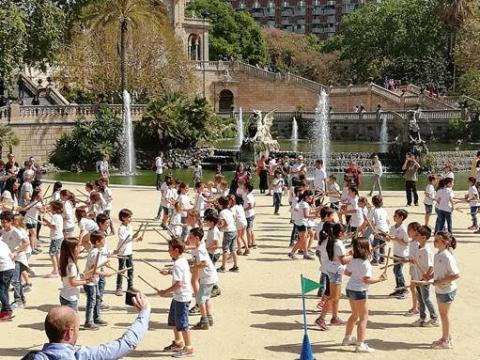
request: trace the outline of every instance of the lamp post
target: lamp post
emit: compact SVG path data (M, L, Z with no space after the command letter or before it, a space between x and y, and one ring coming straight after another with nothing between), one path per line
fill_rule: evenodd
M202 13L203 18L202 37L202 53L201 60L202 58L203 76L203 97L206 98L206 71L205 46L205 31L206 23L208 19L209 15L210 14L206 11Z

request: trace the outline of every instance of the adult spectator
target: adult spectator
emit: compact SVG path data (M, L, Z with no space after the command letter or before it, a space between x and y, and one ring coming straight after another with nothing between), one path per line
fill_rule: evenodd
M355 161L351 161L349 166L345 171L345 177L350 181L352 185L359 189L359 188L361 184L361 180L360 176L362 173Z
M402 171L404 171L405 186L407 202L407 206L412 206L412 196L415 206L418 206L418 196L417 192L416 185L418 178L418 171L420 166L416 159L415 155L412 154L407 152L406 156L405 161L402 167Z
M240 162L237 166L235 171L234 176L231 182L230 189L230 194L236 194L239 184L243 183L245 184L249 182L251 177L250 173L246 170L244 163Z
M163 161L162 154L159 154L155 159L155 165L156 171L155 169L156 175L156 187L157 191L160 190L161 185L163 180L163 170L164 166Z
M8 174L12 175L17 176L18 172L20 169L19 165L15 160L15 156L11 153L10 152L7 156L7 162L5 165L5 169Z
M290 167L290 173L292 178L294 178L298 179L302 174L306 174L307 170L307 168L304 162L304 160L303 156L299 155L297 158L296 162L291 166Z
M275 172L277 168L277 161L275 157L273 157L269 160L268 165L268 191L267 195L271 196L272 195L273 185L273 181Z
M136 320L120 338L110 343L89 347L75 347L78 337L80 320L77 312L67 306L55 307L49 311L44 323L45 331L50 343L45 344L40 352L29 353L24 359L43 360L82 360L93 359L112 360L122 358L135 349L146 333L148 329L150 314L150 305L147 298L139 292L134 299L134 306L139 310L139 314Z
M260 179L259 185L260 193L265 193L265 192L268 188L268 173L266 161L266 155L262 155L258 161L257 160L256 168L256 172Z
M372 196L374 191L376 187L378 191L380 196L382 196L381 178L383 174L383 167L378 157L378 155L374 155L372 158L373 181L372 188L369 195L370 196Z

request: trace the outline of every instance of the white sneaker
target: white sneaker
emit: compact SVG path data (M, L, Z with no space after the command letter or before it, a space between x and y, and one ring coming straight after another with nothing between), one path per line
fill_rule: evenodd
M434 349L451 349L453 348L453 344L451 340L446 340L440 339L440 340L433 342L431 347Z
M342 342L342 346L356 345L356 338L352 336L348 336L344 338Z
M430 321L426 322L425 322L424 326L427 327L439 327L439 323L438 319L431 319Z
M358 343L356 347L355 352L368 353L372 353L376 350L367 345L367 344L363 342L359 344Z
M426 321L421 319L417 319L416 321L411 324L411 326L416 327L425 327L426 323L427 323Z

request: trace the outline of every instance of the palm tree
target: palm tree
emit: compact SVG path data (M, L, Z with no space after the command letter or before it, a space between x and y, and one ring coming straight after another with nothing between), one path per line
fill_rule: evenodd
M129 33L132 28L140 27L143 24L148 23L161 24L164 19L165 9L160 0L99 0L88 5L82 13L82 18L88 25L91 30L100 30L111 25L118 26L119 32L119 48L120 62L121 84L121 91L128 90L127 74L128 54L127 55Z
M471 1L467 0L440 0L440 9L441 17L445 25L447 26L449 34L448 45L448 64L450 73L452 76L453 86L453 90L455 90L456 76L456 69L454 59L454 54L457 35L465 23L467 16L471 13L470 6Z
M12 152L12 146L15 146L19 144L19 140L12 128L10 126L2 125L0 123L0 155L4 147L7 146L9 150L9 152Z

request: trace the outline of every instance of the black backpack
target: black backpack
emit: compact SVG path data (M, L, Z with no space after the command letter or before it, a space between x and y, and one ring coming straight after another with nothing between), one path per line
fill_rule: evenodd
M34 360L35 356L35 355L39 354L43 354L42 355L45 360L50 360L50 357L46 354L43 352L39 350L36 350L28 352L25 356L24 356L20 359L23 360Z

